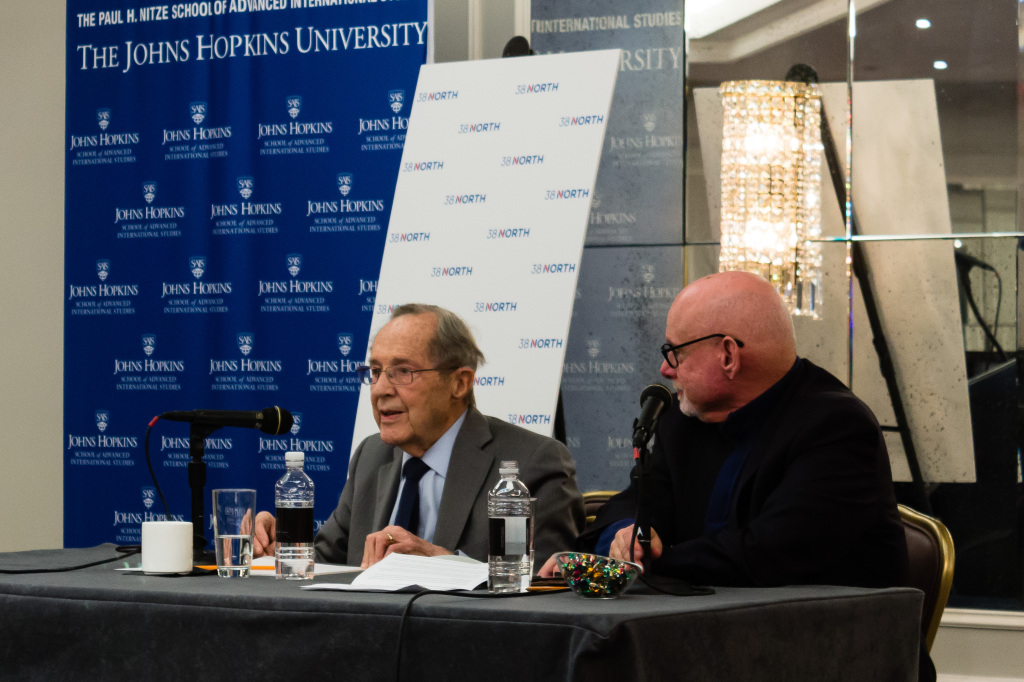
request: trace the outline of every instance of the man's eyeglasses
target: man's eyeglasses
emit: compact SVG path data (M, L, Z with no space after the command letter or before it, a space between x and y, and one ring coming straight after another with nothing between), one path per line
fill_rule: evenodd
M674 368L678 367L678 361L676 352L686 346L713 338L725 338L728 336L734 340L739 348L744 348L743 342L736 338L725 334L717 333L705 336L680 344L674 346L668 343L661 346L660 351L670 368Z
M383 373L385 374L392 385L407 385L413 382L414 375L422 372L441 371L453 371L453 368L437 368L419 369L415 370L403 366L380 368L382 367L375 367L361 366L356 369L357 376L362 383L370 385L377 383Z

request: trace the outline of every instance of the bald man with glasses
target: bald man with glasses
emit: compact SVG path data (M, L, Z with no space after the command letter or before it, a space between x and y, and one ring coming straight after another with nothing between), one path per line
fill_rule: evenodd
M797 356L792 321L780 296L766 280L749 273L725 271L693 282L679 294L668 312L661 375L674 386L675 398L659 421L649 463L650 478L644 493L652 511L650 557L636 543L634 557L650 560L652 572L681 578L695 584L749 586L823 584L877 587L907 585L907 550L893 490L889 460L880 428L869 408L828 372ZM618 558L629 559L636 502L635 485L606 503L593 526L579 539L581 547ZM550 563L541 570L542 576L554 570Z
M315 538L316 561L369 567L391 552L429 556L460 553L486 562L488 551L487 492L499 481L498 468L502 460L518 461L519 476L536 499L534 549L539 558L571 546L584 521L582 498L576 484L574 463L564 444L478 412L473 395L476 368L484 359L464 321L452 312L433 305L409 304L398 307L373 341L368 366L358 370L360 379L370 386L371 409L381 432L365 439L355 451L337 507ZM268 511L258 514L255 538L255 556L274 554L275 519Z

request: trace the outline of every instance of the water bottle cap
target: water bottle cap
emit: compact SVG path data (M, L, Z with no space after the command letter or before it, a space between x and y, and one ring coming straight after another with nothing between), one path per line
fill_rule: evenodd
M304 452L298 451L290 451L285 453L285 461L286 465L291 464L298 464L300 465L304 463Z
M501 461L499 468L499 473L503 475L506 474L518 474L518 461Z

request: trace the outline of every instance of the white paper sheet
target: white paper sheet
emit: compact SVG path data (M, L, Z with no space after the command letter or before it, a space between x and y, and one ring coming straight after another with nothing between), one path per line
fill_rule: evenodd
M305 586L301 589L316 590L364 590L397 591L415 584L432 590L471 590L487 580L488 570L487 564L462 557L432 557L424 557L400 554L391 554L356 577L351 584L319 583Z

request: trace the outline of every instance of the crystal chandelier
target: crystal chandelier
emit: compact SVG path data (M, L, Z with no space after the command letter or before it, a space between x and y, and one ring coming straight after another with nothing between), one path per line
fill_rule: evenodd
M821 138L820 131L821 102L819 85L785 81L731 81L720 86L724 109L721 173L721 238L720 271L741 270L762 275L776 287L792 314L818 318L821 304L821 256L820 235Z

